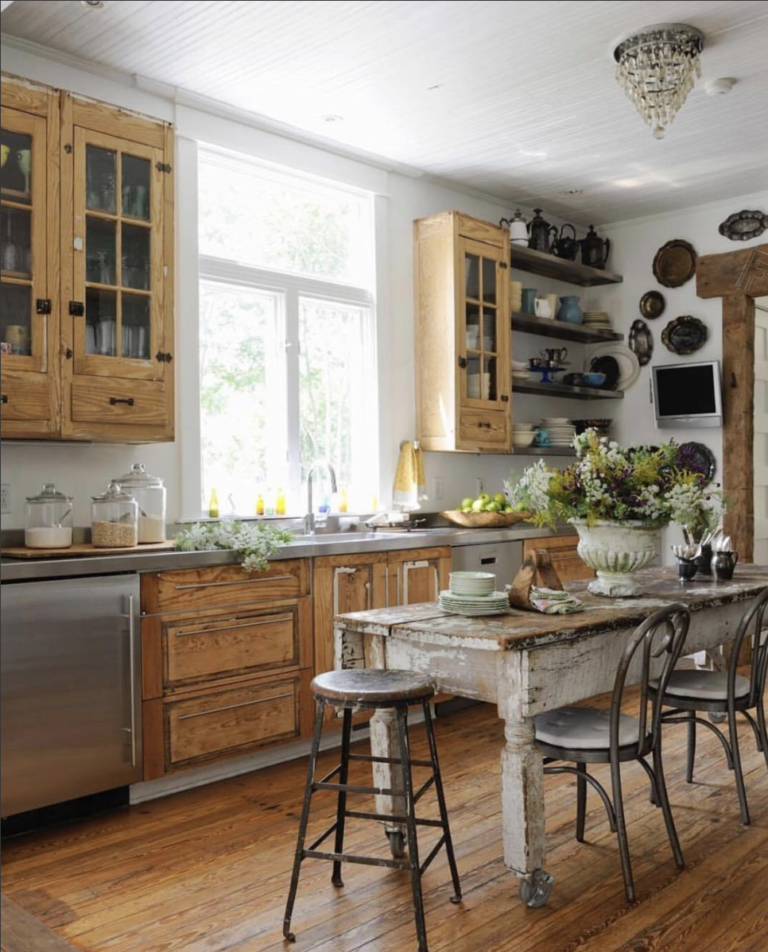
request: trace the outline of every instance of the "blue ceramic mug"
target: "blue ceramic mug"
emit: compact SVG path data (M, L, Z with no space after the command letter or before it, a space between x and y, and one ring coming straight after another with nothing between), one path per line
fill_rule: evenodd
M535 314L535 300L537 292L537 288L522 288L522 311L527 314Z

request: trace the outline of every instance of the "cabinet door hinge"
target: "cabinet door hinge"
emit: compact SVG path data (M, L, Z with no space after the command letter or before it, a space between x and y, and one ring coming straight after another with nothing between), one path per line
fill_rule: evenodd
M69 348L68 347L65 351L65 358L69 360L73 358L73 351Z
M506 262L502 261L501 261L498 263L500 268L505 269L507 269L508 266Z
M459 356L458 361L458 366L463 369L467 367L467 361L465 357L461 356Z
M69 314L73 316L84 316L85 312L85 307L83 302L75 301L69 301Z
M506 394L502 394L500 398L503 403L509 402L509 396Z
M36 299L36 314L51 314L52 310L52 305L50 299Z
M161 362L170 363L172 360L172 354L168 352L158 352L156 355L156 361Z
M71 154L73 150L73 147L71 143L66 143L64 146L64 150L66 154Z
M157 171L164 173L171 173L172 167L170 163L157 162L156 167Z

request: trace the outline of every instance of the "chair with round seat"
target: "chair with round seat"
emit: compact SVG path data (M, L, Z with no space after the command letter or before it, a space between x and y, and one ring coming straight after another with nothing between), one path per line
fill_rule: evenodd
M742 714L754 732L758 750L762 751L768 767L768 738L764 701L768 663L768 638L760 645L768 599L768 587L749 605L736 631L727 671L687 670L674 671L662 693L661 704L669 709L662 713L662 723L686 723L688 727L686 782L693 783L697 733L697 724L713 732L723 746L728 768L734 771L742 824L749 825L750 819L739 746L736 713ZM749 677L738 675L739 654L744 641L752 637L752 659ZM728 721L728 738L710 721L696 715L700 713L725 714ZM652 694L659 692L659 686L651 683Z
M635 897L624 812L621 778L621 763L638 761L651 780L652 802L661 808L673 854L679 869L684 865L667 794L661 754L661 705L650 693L649 677L652 666L661 667L658 684L666 685L679 658L689 626L690 612L681 604L673 604L654 613L637 628L624 650L616 675L610 708L606 710L577 707L565 707L539 715L535 719L536 744L545 756L545 774L574 774L577 779L577 810L576 839L583 843L588 784L598 793L606 809L611 831L617 833L627 900L634 903ZM626 681L630 666L639 662L640 675L638 717L622 713ZM613 800L602 785L587 771L590 763L610 764ZM548 766L553 762L570 762L575 765ZM652 767L644 758L652 754Z
M345 862L401 869L410 871L419 952L427 952L427 938L420 879L441 848L445 848L454 887L452 902L460 903L461 895L441 777L430 706L435 691L429 678L411 672L392 670L356 669L329 672L316 676L310 687L316 702L316 717L292 876L283 925L283 936L290 941L296 940L290 928L302 861L308 858L328 860L333 863L332 884L341 888L341 864ZM350 753L350 743L353 711L393 709L396 715L400 757L384 758ZM404 825L407 837L407 856L401 858L401 851L393 847L393 859L343 853L346 818L364 819ZM326 705L343 709L341 763L318 781L315 775ZM402 771L402 789L348 784L349 761L396 764ZM337 791L336 820L309 847L305 846L311 799L318 790ZM385 795L404 804L403 814L392 814L347 810L347 794ZM421 706L424 715L430 760L414 760L410 754L408 711L410 706ZM416 803L433 784L437 798L440 820L424 819L416 817ZM417 826L438 828L442 835L425 860L419 861ZM414 790L412 771L413 766L430 768L431 776L418 790ZM319 851L318 846L335 833L334 852Z

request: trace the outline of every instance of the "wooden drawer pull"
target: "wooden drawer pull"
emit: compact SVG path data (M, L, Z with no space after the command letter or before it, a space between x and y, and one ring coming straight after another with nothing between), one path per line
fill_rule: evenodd
M110 405L125 404L132 407L135 403L134 397L123 398L119 398L112 396L109 400Z
M251 701L242 702L217 708L178 716L180 721L207 715L215 714L232 710L256 705L280 699L292 697L294 696L293 692L286 693L277 695Z
M290 622L294 619L292 615L282 615L280 616L271 616L262 620L248 622L241 624L212 627L196 630L179 631L174 634L177 637L195 636L215 632L223 632L254 627L261 626L282 622Z
M267 582L290 580L294 579L294 575L282 575L280 576L271 576L262 578L237 580L218 582L206 582L200 583L178 584L174 587L176 591L194 590L203 588L222 587L240 585L255 584Z

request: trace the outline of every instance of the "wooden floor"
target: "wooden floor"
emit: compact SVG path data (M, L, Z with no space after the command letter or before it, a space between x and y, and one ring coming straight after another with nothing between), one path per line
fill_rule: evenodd
M768 947L768 770L745 723L741 738L753 825L740 827L732 773L726 771L721 747L710 733L701 732L694 785L683 782L685 727L669 726L664 735L670 797L688 868L680 873L672 861L660 812L648 803L646 778L638 765L626 765L626 807L639 903L631 907L625 901L616 845L596 794L589 793L586 844L574 840L575 785L569 776L547 777L548 870L556 876L556 889L547 907L530 911L519 904L515 880L501 862L499 761L502 733L493 708L483 706L437 721L437 732L465 902L451 906L447 867L442 853L425 876L427 920L431 952L534 952L667 950L671 952L764 952ZM9 840L3 847L2 891L19 908L79 950L282 952L281 926L306 762L298 761L59 829ZM297 952L405 952L416 948L407 874L377 867L346 866L344 890L330 886L330 863L305 862L294 925ZM348 847L388 855L383 834L377 823L353 821ZM4 927L2 947L7 952L47 952L67 945L23 944ZM313 830L329 824L332 811L331 794L319 794ZM416 757L425 756L422 730L414 728ZM324 754L320 769L333 767L334 753ZM595 774L607 783L606 768L596 767ZM353 774L362 780L365 765L357 764Z

